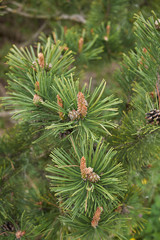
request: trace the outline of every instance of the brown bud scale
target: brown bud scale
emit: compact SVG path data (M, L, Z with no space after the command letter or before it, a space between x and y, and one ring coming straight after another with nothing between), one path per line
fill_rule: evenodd
M60 96L58 94L57 97L57 103L62 109L63 107L63 102ZM58 114L59 112L59 116L63 121L64 116L63 112L59 111Z
M98 225L100 218L100 216L103 210L103 207L97 207L97 209L93 217L91 224L92 227L96 228Z
M38 62L41 68L44 68L44 57L43 53L39 53L38 56Z
M81 116L81 117L85 117L87 114L87 108L88 104L87 101L86 101L84 96L82 92L79 92L77 96L77 101L78 111Z

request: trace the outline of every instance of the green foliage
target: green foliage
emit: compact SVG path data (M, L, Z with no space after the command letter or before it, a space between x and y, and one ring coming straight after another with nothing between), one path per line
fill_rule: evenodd
M97 237L104 240L109 238L114 239L126 239L122 234L121 236L121 231L125 228L122 221L118 218L117 214L112 212L113 213L109 212L106 214L102 214L100 223L99 224L95 230L91 225L91 220L93 219L86 216L81 215L79 218L77 216L73 221L69 215L60 218L62 222L63 222L70 225L72 229L72 233L68 234L67 236L72 237L74 237L70 239L77 239L79 238L83 240L87 239L91 240L92 239L96 240L98 238Z
M155 240L159 238L160 237L159 224L160 219L159 218L160 202L160 200L159 195L155 195L155 199L153 204L152 205L151 209L151 213L148 220L146 227L143 233L142 234L144 240L148 240L152 238L153 239Z
M79 81L74 82L72 76L70 79L60 78L55 80L55 86L52 87L56 90L56 94L60 96L64 104L64 108L59 108L55 99L49 102L45 102L43 105L51 109L55 110L56 118L59 117L58 121L53 122L47 129L51 130L52 134L56 135L67 130L73 130L72 134L74 134L78 137L84 135L84 132L88 137L92 136L94 139L96 135L109 133L108 128L113 128L115 125L109 119L116 114L117 108L113 107L119 103L118 99L113 99L113 97L107 97L103 99L102 98L106 83L103 80L100 85L95 89L93 93L90 92L91 86L91 81L88 89L84 86L81 91L84 93L85 98L88 103L87 110L87 115L83 118L78 119L80 120L70 120L68 116L69 112L73 110L78 108L77 103L77 95L79 91L80 93L79 86ZM63 112L64 116L62 121L57 114L59 110Z
M159 50L158 46L159 32L156 30L153 16L146 21L142 15L139 16L136 16L137 20L135 23L136 34L138 41L135 51L130 52L129 56L124 55L124 60L120 74L117 74L117 80L120 84L124 92L125 101L127 101L129 105L129 112L127 108L125 114L124 112L122 123L118 131L115 131L115 136L111 140L113 145L118 151L117 159L121 156L122 162L127 162L126 166L130 166L131 168L140 169L144 163L148 164L152 162L153 157L159 150L159 126L154 124L148 124L144 115L152 109L158 109L159 105L158 100L149 93L157 91L157 84L159 84ZM127 93L131 93L129 99Z
M102 45L108 43L104 51L112 54L120 43L120 37L122 33L119 26L124 19L114 25L116 14L121 13L120 5L125 5L127 1L120 1L115 5L103 0L93 2L86 25L86 30L77 30L77 25L66 31L63 27L53 33L53 38L42 36L36 50L32 47L19 50L16 46L13 47L7 57L10 68L8 94L3 100L4 105L9 109L15 109L14 118L23 122L1 138L0 143L0 188L3 198L0 198L0 233L3 239L6 237L14 240L18 231L25 231L22 239L93 239L128 239L131 235L138 238L144 226L146 216L149 212L147 207L152 201L154 193L159 185L157 174L160 147L159 126L154 120L150 125L146 118L146 112L160 107L159 84L159 33L155 26L156 15L146 20L142 14L136 16L134 27L137 39L136 48L130 52L128 56L124 54L124 60L116 78L122 90L124 103L120 123L115 106L122 101L106 95L106 84L104 80L92 92L91 83L81 87L73 64L75 58L77 63L98 59L102 49ZM155 220L153 220L146 230L155 238L160 235L155 229L149 231ZM158 196L152 208L153 218L156 214L155 206L159 209ZM49 7L48 3L39 2L40 6ZM52 148L52 163L50 163L49 154ZM151 174L147 170L155 164ZM101 212L96 216L98 207ZM95 215L97 223L93 224ZM147 181L151 184L145 187ZM115 41L115 47L111 47ZM66 51L66 45L70 49ZM62 8L60 2L58 7Z
M61 42L61 44L64 44L66 49L67 48L72 51L72 53L76 61L77 68L78 67L80 63L82 65L86 64L91 61L100 59L100 55L103 51L103 46L97 46L97 41L98 35L95 35L90 38L89 39L88 35L84 29L80 31L78 27L74 27L67 29L67 27L59 27L61 28L57 28L55 32L50 36L52 40L53 43L58 41L59 39ZM47 37L43 34L41 34L40 39L42 43L46 43L46 41Z
M15 47L8 56L9 60L8 63L11 67L9 86L9 96L4 98L4 105L11 109L15 109L14 118L23 120L24 121L28 121L34 125L41 131L44 126L51 130L46 132L47 136L52 134L56 136L60 133L63 133L68 130L75 132L78 137L81 134L86 133L88 137L90 136L95 137L96 135L109 133L108 128L112 128L116 125L110 122L110 118L116 114L117 108L113 107L121 102L111 96L102 99L106 83L103 80L100 85L95 89L93 93L91 91L91 81L88 90L85 85L80 91L78 81L74 81L72 76L68 77L74 68L68 69L73 60L70 52L66 52L61 56L62 50L59 49L60 43L53 45L49 38L44 49L44 64L52 64L51 69L39 67L40 66L31 46L31 55L27 48L21 52ZM71 110L77 110L77 95L81 90L87 102L87 116L78 120L69 119L68 115ZM59 95L62 101L64 106L60 107L57 103L57 95ZM38 44L37 51L37 56L40 52L40 44ZM59 111L63 113L63 120L58 115ZM39 99L35 103L35 97ZM36 85L38 82L38 88Z
M54 166L48 166L47 169L52 175L47 176L51 179L51 190L56 192L59 197L60 205L64 211L71 211L73 220L77 215L83 214L85 212L90 218L93 212L95 212L98 206L103 206L105 210L113 208L114 204L118 201L119 196L123 196L125 189L124 172L120 164L116 164L113 160L115 153L111 149L106 153L107 149L101 141L97 143L97 147L95 152L93 152L93 148L94 144L92 140L88 142L83 140L80 146L76 145L72 139L72 150L68 153L61 149L55 149L51 155ZM86 165L93 168L94 172L100 176L100 180L96 183L91 183L89 180L85 181L82 178L80 168L80 163L83 156L85 157L86 161Z
M63 46L61 49L59 41L56 46L52 44L50 39L48 39L46 44L43 49L39 43L37 49L37 55L36 56L32 47L31 46L30 51L26 48L26 49L21 48L21 52L15 45L11 50L10 54L8 56L9 60L8 63L11 69L11 71L8 75L11 80L9 83L10 90L9 95L11 96L3 98L7 100L6 106L11 109L16 109L16 118L22 117L26 119L32 117L37 114L37 107L33 103L33 98L37 91L35 85L38 80L41 91L41 96L44 98L45 95L51 94L51 90L50 86L53 84L54 76L60 76L62 75L67 77L72 71L73 73L73 68L69 69L68 68L73 61L73 56L72 58L71 52L67 52L63 53ZM38 62L37 57L40 52L43 52L45 60L45 68L41 68ZM25 106L25 110L24 110L22 106ZM43 79L45 79L45 85ZM44 110L42 108L42 113Z

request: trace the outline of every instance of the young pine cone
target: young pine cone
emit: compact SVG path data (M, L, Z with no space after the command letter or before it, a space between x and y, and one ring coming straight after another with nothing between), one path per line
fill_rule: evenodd
M43 103L43 99L39 96L38 96L36 93L33 98L33 102L35 106L36 104L36 106L40 104L38 103Z
M87 108L88 104L87 101L86 101L84 96L82 92L79 92L77 96L77 102L78 110L77 110L79 114L80 114L82 118L86 116L87 114Z
M57 96L57 103L59 106L59 107L63 108L63 102L60 96L58 94ZM58 114L59 112L59 116L63 121L64 116L63 112L59 111Z
M84 155L81 159L80 167L82 179L86 180L88 175L92 173L93 172L93 168L89 167L87 169L86 164L86 158L85 160Z
M38 56L38 62L41 68L44 68L44 57L43 53L39 53Z
M148 123L152 123L151 124L155 122L158 124L160 124L160 110L155 109L153 110L152 110L148 113L146 113L146 117L145 118L147 119Z
M81 175L84 180L85 180L87 176L85 172L86 166L86 158L85 160L84 155L81 159L80 165Z
M97 207L97 209L93 217L91 224L92 227L96 228L98 225L100 218L100 216L103 210L103 207Z
M77 119L79 119L80 116L78 112L79 111L73 110L71 111L70 111L68 115L71 121L73 121Z
M89 181L94 183L100 180L100 179L99 175L94 172L92 172L88 174L87 177L87 178Z

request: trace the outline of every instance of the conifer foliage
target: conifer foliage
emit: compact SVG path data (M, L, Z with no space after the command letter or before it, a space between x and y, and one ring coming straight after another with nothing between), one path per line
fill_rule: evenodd
M3 99L3 104L9 109L14 109L14 118L19 121L19 126L26 135L16 135L16 131L10 134L11 138L15 135L19 139L24 139L26 149L19 147L17 151L8 153L4 146L8 144L8 139L1 139L0 149L4 159L0 169L1 185L1 191L6 200L0 199L0 233L3 238L16 239L89 239L125 239L138 233L143 229L144 218L148 211L144 204L144 200L136 177L146 175L146 167L153 162L153 158L158 154L160 141L159 134L159 117L160 99L158 86L159 82L159 39L160 35L155 24L156 16L146 20L140 15L135 23L136 33L138 41L135 51L130 52L129 56L124 55L124 61L121 69L117 76L123 91L123 101L130 105L129 111L124 105L121 122L116 118L121 101L114 97L105 95L106 83L104 79L93 91L90 83L81 87L74 65L74 54L70 49L66 49L63 41L54 41L50 37L42 43L38 43L36 51L33 47L22 49L13 46L7 57L10 68L8 86L8 96ZM23 175L25 182L19 180L24 193L23 201L19 195L15 180L16 173L20 180ZM28 174L29 170L32 177L41 178L41 183L33 182ZM79 53L83 52L83 39L79 43ZM39 164L39 159L44 159L43 164ZM22 168L25 161L28 168ZM23 190L28 185L30 186L28 191ZM149 146L154 142L154 150ZM19 208L16 214L15 203ZM34 171L29 168L33 163ZM18 167L21 160L22 166ZM92 48L92 44L86 48ZM92 11L90 18L94 15Z

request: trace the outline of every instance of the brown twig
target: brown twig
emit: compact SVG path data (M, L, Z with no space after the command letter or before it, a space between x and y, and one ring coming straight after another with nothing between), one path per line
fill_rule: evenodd
M15 9L13 9L9 7L8 6L5 10L10 13L19 15L24 17L31 18L44 19L48 19L51 17L48 15L39 15L38 12L36 16L36 14L31 14L26 12L20 11L20 9L19 8Z
M82 15L78 14L74 14L70 15L66 14L58 15L47 15L34 12L34 14L33 14L26 12L22 11L23 6L20 6L22 7L15 9L11 9L13 8L8 7L5 9L6 11L7 12L29 18L43 19L47 19L64 20L68 20L77 22L82 23L86 23L86 21L84 17Z

